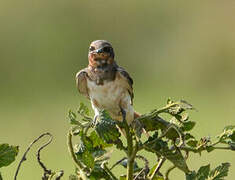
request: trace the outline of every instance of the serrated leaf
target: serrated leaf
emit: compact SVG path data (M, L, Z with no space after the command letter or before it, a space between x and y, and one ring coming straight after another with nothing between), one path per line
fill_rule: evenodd
M180 150L176 149L177 150L170 150L168 146L167 142L164 141L160 139L157 140L152 143L152 144L147 141L145 144L147 146L145 146L147 151L153 152L160 156L162 156L164 157L173 163L173 164L184 172L187 173L189 172L189 170L184 157L183 156Z
M77 116L76 115L72 110L69 110L68 116L70 121L70 124L75 125L79 124L79 123L76 119Z
M200 168L197 173L197 180L206 180L207 176L208 177L210 170L210 164L208 164L208 165L200 167Z
M200 139L197 144L197 147L196 147L200 154L200 151L209 147L210 147L210 143L211 143L210 137L204 137Z
M82 115L89 116L89 109L85 104L81 102L79 108L78 109L78 113Z
M76 153L78 160L82 161L87 167L92 169L94 166L95 165L94 158L91 153L87 150L83 150L85 151L80 151Z
M92 149L92 145L87 139L85 142L81 140L81 142L78 148L77 152L75 152L76 155L78 160L82 162L87 166L87 167L92 169L94 167L95 163L94 158L91 151L94 149Z
M180 103L181 108L183 108L185 110L192 110L193 108L193 106L191 104L184 100L181 100Z
M209 153L215 150L215 147L211 146L206 146L206 151Z
M226 177L228 174L228 173L230 165L229 163L222 163L222 164L211 171L209 175L208 180L223 180L225 176Z
M191 121L185 121L187 122L183 122L181 128L182 131L189 131L193 129L195 127L196 123L197 122Z
M116 126L116 122L113 120L111 118L107 112L105 110L100 113L100 120L97 124L95 128L95 130L101 139L105 142L109 144L112 144L118 141L121 135L119 131Z
M184 140L195 139L195 137L189 133L186 133L184 138L186 139Z
M187 142L187 146L188 145L191 147L196 148L198 143L198 141L196 140L190 140Z
M99 148L103 149L107 147L111 147L112 145L105 143L103 139L102 140L95 131L91 132L90 136L89 137L89 138L93 143L93 147L96 148L96 147Z
M15 162L15 158L17 155L19 150L18 146L11 146L8 144L0 144L0 168L4 166L6 166L10 165L14 160Z
M171 103L168 102L167 106L170 108L167 108L165 112L167 112L172 115L174 115L172 116L178 115L187 110L192 110L193 108L193 106L184 100L180 100L182 101L176 102L171 101ZM180 116L178 117L176 116L177 119L180 120L183 118Z
M218 136L221 142L226 143L228 143L229 140L234 141L235 141L235 126L229 125L231 126L226 126L223 130L223 132Z

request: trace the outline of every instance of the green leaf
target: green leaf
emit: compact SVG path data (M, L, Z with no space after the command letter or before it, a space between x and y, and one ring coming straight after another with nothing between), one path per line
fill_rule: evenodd
M185 136L185 140L194 139L195 139L195 137L189 133L186 133Z
M78 177L74 175L70 175L69 178L69 180L78 180Z
M211 146L206 146L206 151L209 153L215 150L215 147Z
M0 173L0 180L4 180L3 179L1 175L1 171Z
M195 148L197 147L198 141L196 140L189 140L187 143L188 146Z
M121 175L123 176L120 176L119 180L126 180L126 175Z
M79 146L78 149L79 150L75 153L76 155L78 160L84 163L87 167L92 169L94 167L95 163L94 158L91 152L89 151L92 150L92 146L89 146L91 145L87 143L86 145L82 140Z
M212 150L214 149L210 147L211 142L210 137L204 137L200 139L197 144L197 147L196 147L199 152L199 153L203 150L208 148L209 151L208 152L211 150Z
M190 171L192 172L186 173L186 180L196 180L196 175L197 175L195 171Z
M170 150L168 146L167 142L164 141L160 139L152 141L151 138L149 142L148 140L145 144L146 150L152 152L156 153L158 156L162 156L164 157L173 163L173 164L184 172L187 173L189 172L189 170L184 157L183 156L180 150L176 149L177 150ZM155 143L151 143L151 141L153 142Z
M0 168L4 166L6 166L10 165L14 160L15 162L15 158L17 155L19 150L18 146L11 146L8 144L0 144Z
M86 115L84 116L89 116L89 109L85 104L81 102L79 108L78 109L78 113L83 116Z
M225 176L226 177L228 174L228 173L230 165L229 163L221 163L223 164L219 166L212 170L209 175L208 180L223 180Z
M104 142L109 143L107 144L112 144L117 142L118 140L119 142L119 138L121 135L119 131L116 126L116 122L113 120L112 120L107 111L103 110L100 114L100 120L97 124L95 128L96 131L100 138L104 140Z
M231 126L226 126L223 131L223 133L222 133L218 136L221 142L226 143L228 143L228 140L230 140L234 142L235 142L235 126L229 125Z
M196 123L197 122L191 121L185 121L187 122L183 122L181 128L182 131L189 131L193 129L195 127Z
M192 110L193 108L193 106L184 100L182 100L178 102L168 101L167 107L168 107L165 112L167 112L172 115L174 115L172 116L178 115L187 110ZM180 117L177 118L176 116L177 119L182 119L181 115Z
M105 143L104 140L99 137L95 131L93 131L93 133L92 131L89 137L89 138L93 143L93 147L96 148L97 147L98 148L105 149L107 147L111 147L112 145Z
M75 113L71 110L69 110L69 114L68 115L70 122L71 125L80 125L80 124L76 119L77 117Z
M197 180L206 180L207 176L208 177L210 170L210 164L208 164L208 165L200 167L200 168L197 173Z
M90 180L103 179L108 180L112 179L111 178L106 172L103 168L102 169L100 164L96 164L93 170L92 171L90 176L89 177Z

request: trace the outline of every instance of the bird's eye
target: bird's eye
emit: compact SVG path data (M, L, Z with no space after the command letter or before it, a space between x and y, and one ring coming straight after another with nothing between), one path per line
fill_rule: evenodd
M103 50L104 52L109 53L113 50L112 49L111 47L104 47Z
M95 49L95 47L91 46L89 49L89 51L94 51Z

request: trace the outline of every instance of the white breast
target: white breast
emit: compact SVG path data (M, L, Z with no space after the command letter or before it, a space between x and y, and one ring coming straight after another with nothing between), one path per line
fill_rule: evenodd
M104 84L102 85L98 85L94 82L89 80L88 78L87 82L87 86L89 91L89 96L91 100L92 106L94 110L96 115L98 115L100 110L104 109L108 111L113 119L117 120L122 121L122 116L120 113L120 105L126 112L126 118L129 124L133 119L134 117L134 110L131 101L131 97L125 85L121 80L116 78L114 81L104 82Z
M122 97L124 92L125 92L123 87L119 86L118 85L117 81L114 81L104 82L104 85L97 85L95 82L87 80L89 81L87 83L89 91L89 95L91 99L94 103L95 105L97 102L97 106L104 109L116 108L118 102Z

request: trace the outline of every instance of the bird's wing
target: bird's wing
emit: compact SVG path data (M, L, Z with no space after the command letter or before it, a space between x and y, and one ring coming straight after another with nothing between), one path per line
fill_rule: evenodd
M134 93L133 92L133 80L125 69L121 67L118 67L117 69L117 73L119 73L121 78L123 79L126 85L128 91L131 97L131 103L133 104Z
M76 74L76 83L78 90L81 94L85 96L89 99L90 99L89 94L88 88L87 85L87 81L88 75L86 67L85 69L83 69Z

